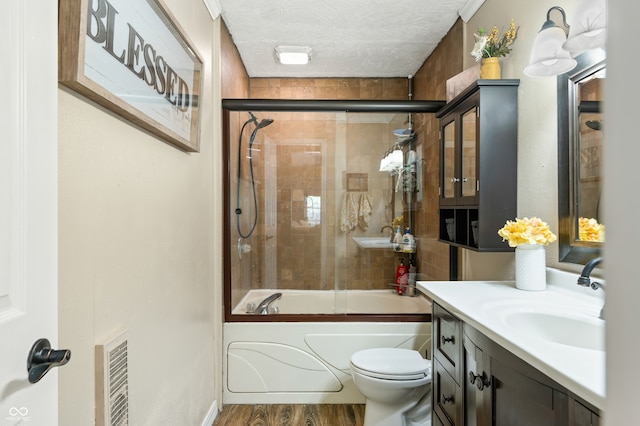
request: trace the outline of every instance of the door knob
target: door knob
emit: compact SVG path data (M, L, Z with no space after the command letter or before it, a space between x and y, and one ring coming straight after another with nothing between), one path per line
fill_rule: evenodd
M59 350L53 350L48 339L41 338L34 343L28 355L27 362L28 378L30 383L37 383L51 368L65 365L69 362L71 355L71 351L67 349Z

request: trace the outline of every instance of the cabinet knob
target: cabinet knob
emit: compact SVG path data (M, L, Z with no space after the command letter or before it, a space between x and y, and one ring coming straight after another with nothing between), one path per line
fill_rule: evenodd
M454 403L454 397L453 395L449 396L442 394L441 397L441 402L443 405L449 403Z
M447 343L452 343L452 345L455 341L455 337L453 335L449 337L445 336L443 336L441 337L441 341L442 345L445 345Z
M471 370L468 375L469 381L471 385L476 384L478 390L482 391L486 388L484 387L488 387L491 385L491 381L487 378L485 373L483 372L480 374L474 374Z
M460 182L460 179L458 178L452 178L450 179L451 183L455 183Z

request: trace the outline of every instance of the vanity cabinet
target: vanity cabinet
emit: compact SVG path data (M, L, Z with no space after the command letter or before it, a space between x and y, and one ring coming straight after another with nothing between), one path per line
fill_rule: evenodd
M571 395L564 387L511 353L469 325L460 320L438 304L434 302L432 319L433 323L433 417L444 426L509 426L513 425L526 426L577 426L598 425L599 417L595 408Z
M513 251L496 233L506 221L516 218L517 172L517 96L519 80L498 80L478 80L441 109L436 115L439 119L440 135L439 240L452 245L479 251Z

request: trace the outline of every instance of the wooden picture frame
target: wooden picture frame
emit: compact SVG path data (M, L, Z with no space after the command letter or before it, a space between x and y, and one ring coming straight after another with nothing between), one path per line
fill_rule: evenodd
M204 63L168 9L160 0L65 0L59 2L59 82L155 135L186 151L199 152L201 89Z

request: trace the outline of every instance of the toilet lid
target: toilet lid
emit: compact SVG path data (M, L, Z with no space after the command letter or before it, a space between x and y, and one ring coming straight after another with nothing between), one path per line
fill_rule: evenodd
M380 378L400 380L407 380L423 378L430 373L430 366L428 361L423 358L417 351L413 350L397 348L376 348L359 351L355 353L351 358L351 364L363 374Z

